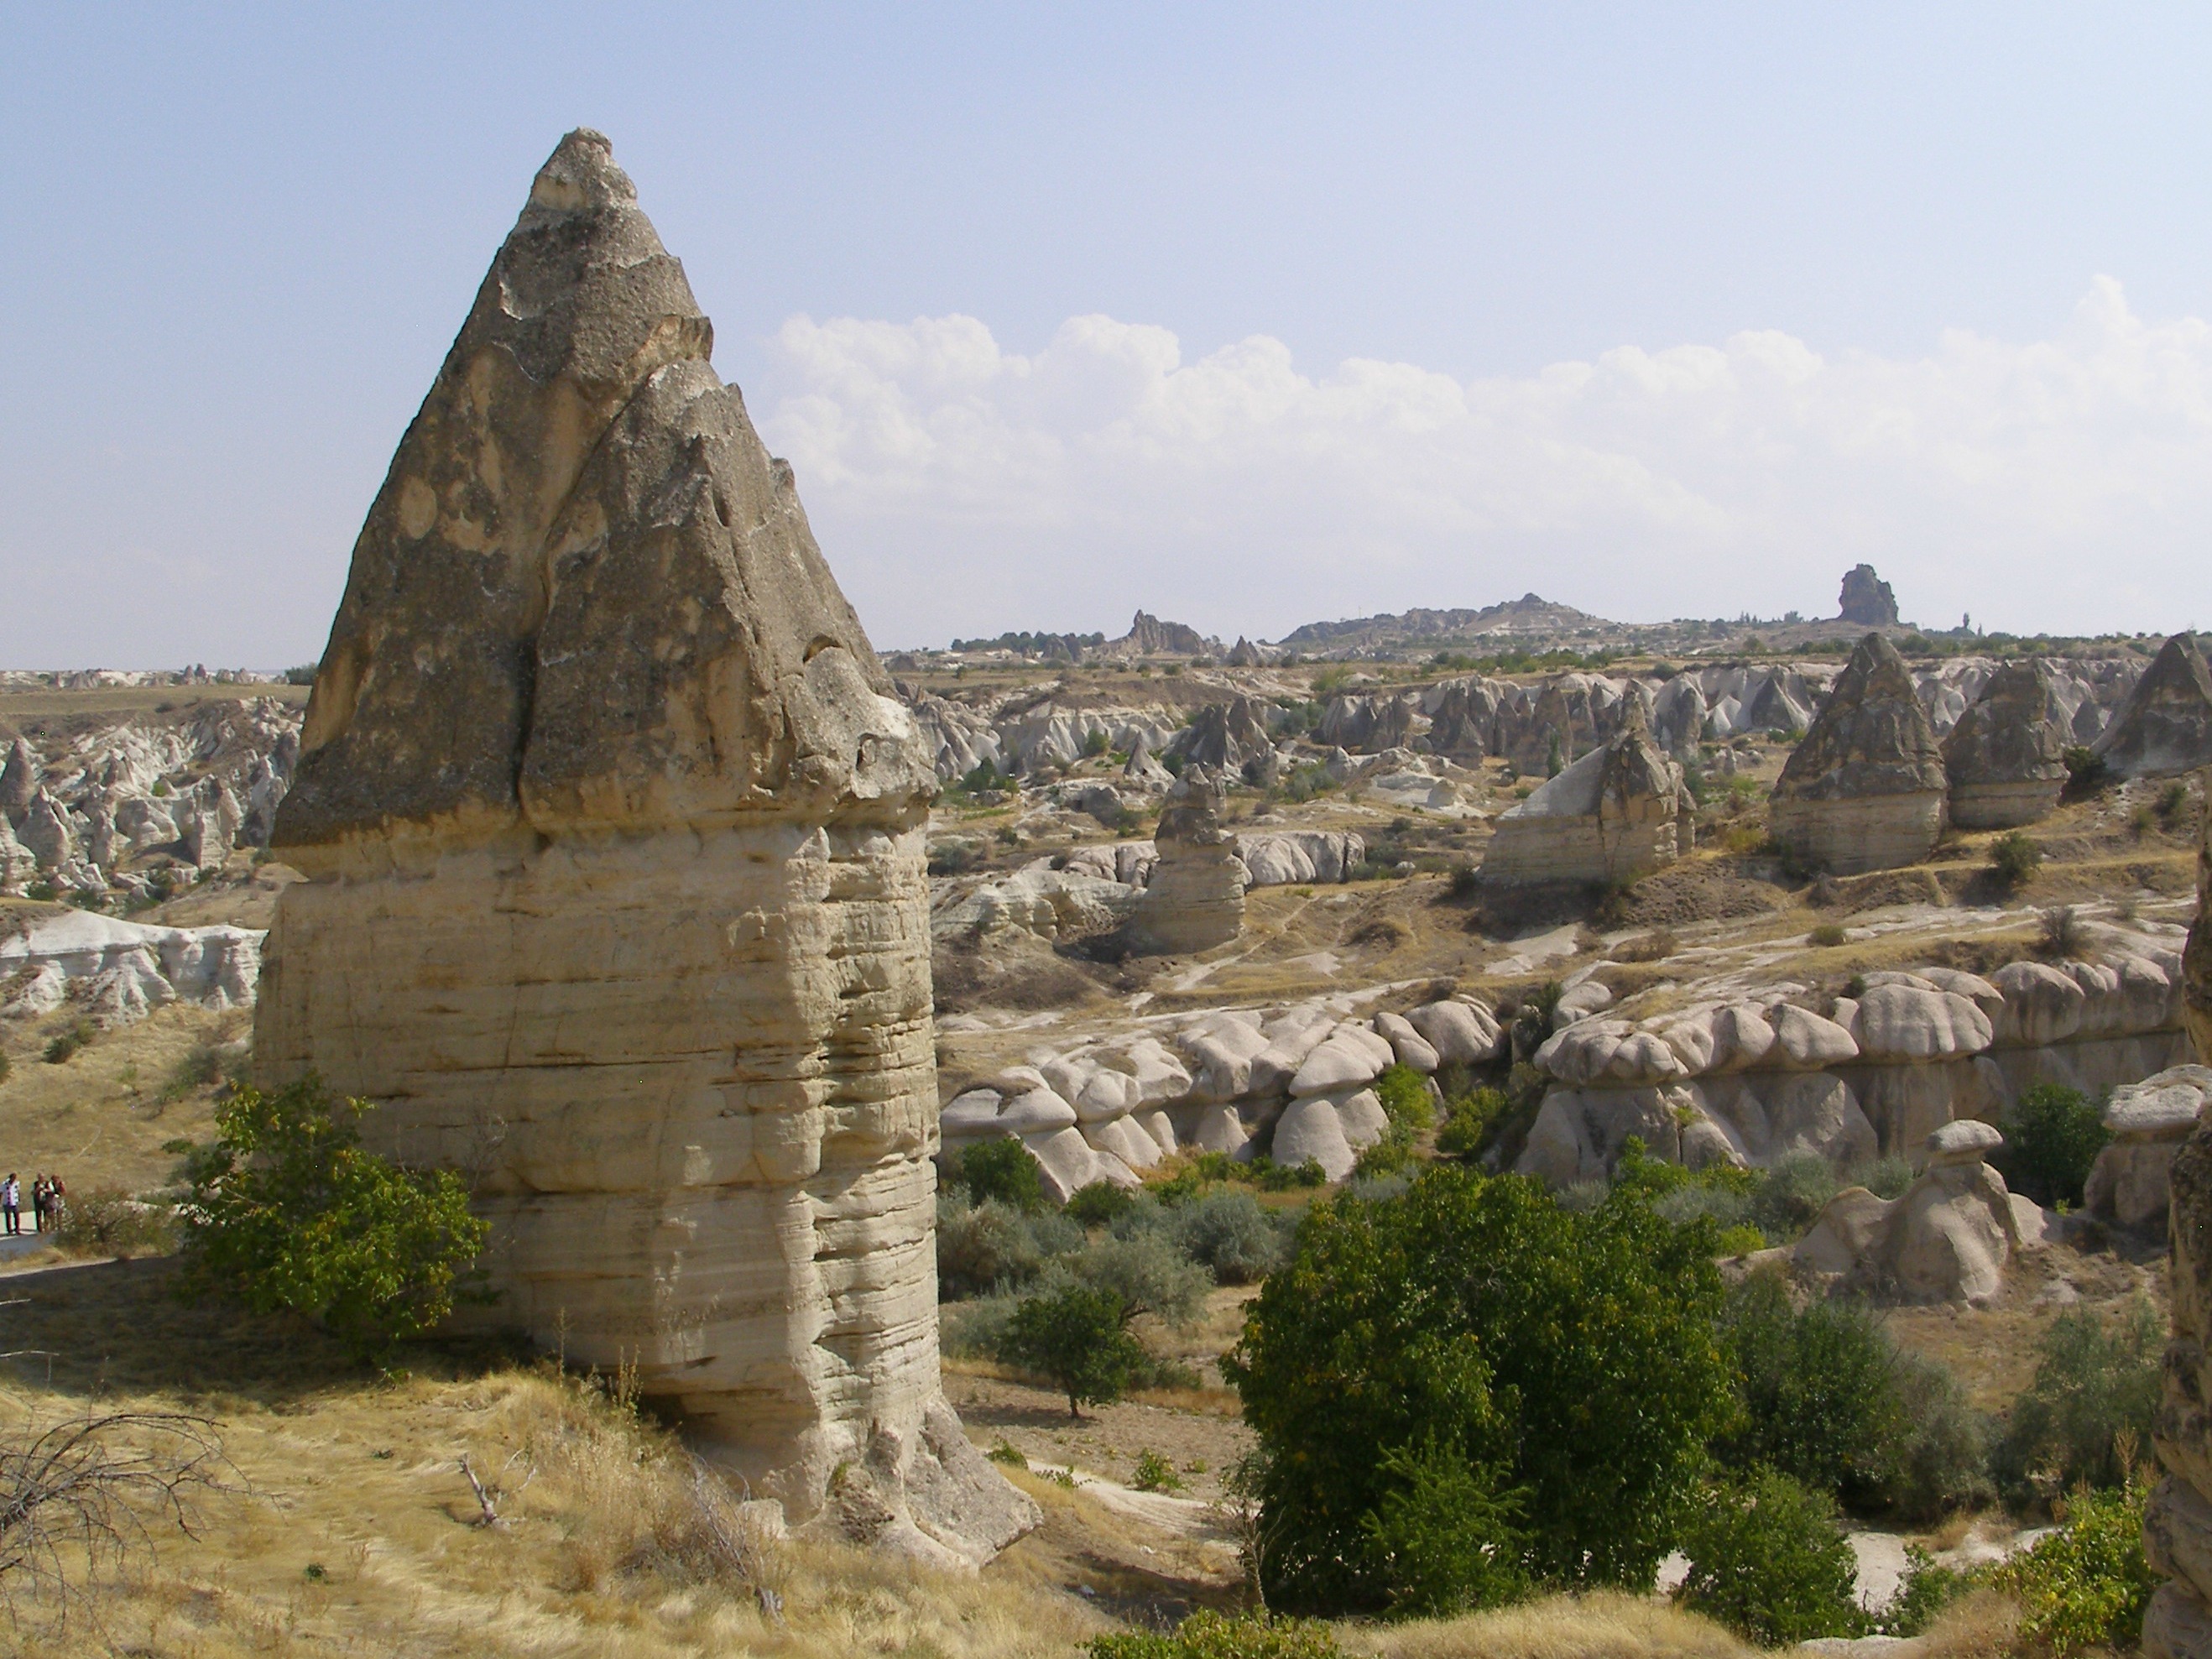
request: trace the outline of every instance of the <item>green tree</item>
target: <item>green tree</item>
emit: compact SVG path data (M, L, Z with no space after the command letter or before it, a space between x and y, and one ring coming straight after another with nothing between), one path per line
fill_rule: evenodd
M2112 1488L2124 1484L2132 1456L2148 1445L2160 1395L2164 1325L2147 1297L2138 1297L2109 1328L2086 1310L2060 1315L2044 1335L2035 1376L2014 1404L1993 1460L2008 1497L2022 1501L2039 1492L2048 1500L2079 1484Z
M1392 1601L1392 1571L1373 1541L1390 1498L1408 1485L1407 1454L1456 1458L1472 1475L1494 1482L1492 1498L1524 1492L1515 1528L1520 1573L1564 1583L1617 1583L1647 1589L1728 1407L1729 1374L1713 1334L1722 1293L1712 1224L1670 1224L1639 1200L1619 1195L1580 1215L1564 1211L1537 1182L1438 1164L1424 1170L1401 1195L1369 1201L1346 1196L1316 1205L1299 1231L1291 1262L1270 1277L1249 1316L1243 1340L1224 1364L1267 1457L1261 1492L1270 1541L1262 1576L1269 1603L1314 1612L1382 1608Z
M448 1315L456 1298L481 1298L471 1267L490 1229L469 1212L466 1189L453 1172L408 1170L362 1148L356 1120L374 1107L361 1099L337 1103L313 1076L273 1094L241 1088L219 1108L210 1144L170 1143L183 1157L188 1194L179 1210L183 1230L181 1292L189 1297L224 1296L262 1314L289 1310L320 1321L356 1358L387 1367L396 1344L431 1329Z
M2102 1110L2078 1090L2056 1084L2041 1084L2024 1091L2002 1126L2005 1140L1995 1160L2008 1187L2044 1205L2080 1206L2088 1170L2110 1137L2102 1122Z
M1869 1622L1855 1601L1856 1561L1831 1499L1771 1469L1760 1469L1741 1481L1715 1482L1706 1487L1682 1528L1681 1547L1691 1564L1675 1600L1764 1646L1782 1647L1819 1638L1863 1635Z
M2020 1635L2025 1646L2046 1650L2059 1658L2090 1649L2133 1650L2139 1640L2144 1615L2160 1580L2148 1565L2143 1548L2143 1519L2149 1488L2132 1476L2119 1492L2080 1492L2066 1505L2061 1528L1999 1565L1991 1576L1992 1585L2017 1601L2022 1611Z
M1045 1201L1037 1165L1021 1141L1010 1136L976 1142L959 1152L946 1154L942 1160L942 1186L964 1188L971 1203L978 1206L993 1200L1025 1214L1034 1214L1043 1208Z
M1067 1396L1072 1417L1081 1417L1081 1405L1109 1403L1121 1397L1146 1369L1150 1356L1126 1328L1131 1312L1127 1303L1113 1291L1073 1283L1024 1299L1015 1311L1000 1340L1000 1358L1049 1378Z

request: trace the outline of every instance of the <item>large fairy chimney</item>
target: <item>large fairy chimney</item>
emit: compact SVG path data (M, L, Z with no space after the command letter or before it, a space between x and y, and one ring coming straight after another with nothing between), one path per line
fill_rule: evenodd
M768 455L735 389L708 366L712 331L599 134L578 131L547 161L368 512L307 713L297 780L276 816L274 846L309 878L286 890L269 941L256 1031L257 1066L271 1085L316 1071L336 1091L380 1103L364 1125L374 1143L410 1162L463 1170L493 1231L491 1322L521 1329L592 1365L635 1364L644 1393L679 1411L704 1451L799 1523L951 1564L981 1562L1037 1519L969 1444L939 1390L931 1154L938 1137L923 835L935 779L909 720L815 544L786 464Z

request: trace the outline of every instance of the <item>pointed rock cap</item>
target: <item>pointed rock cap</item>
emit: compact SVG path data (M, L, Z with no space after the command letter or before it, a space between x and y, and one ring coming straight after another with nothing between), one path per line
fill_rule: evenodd
M2071 723L2057 697L2055 681L2048 666L2039 659L2002 665L1986 682L1976 701L1966 708L1942 744L1947 773L1952 786L2004 782L2063 781L2068 775L2063 753L2071 740Z
M2192 635L2185 631L2168 639L2091 749L2108 772L2121 776L2157 775L2186 771L2212 763L2212 677Z
M1880 633L1869 633L1862 640L1780 775L1772 793L1776 799L1829 800L1893 794L1945 792L1948 783L1934 730L1918 699L1909 670L1894 647Z
M847 796L912 796L911 726L813 542L786 465L768 457L738 398L708 366L712 330L601 135L580 129L564 138L541 169L368 514L307 712L296 780L280 809L272 844L297 851L388 834L464 841L588 823L637 827L770 811L793 790L819 811Z

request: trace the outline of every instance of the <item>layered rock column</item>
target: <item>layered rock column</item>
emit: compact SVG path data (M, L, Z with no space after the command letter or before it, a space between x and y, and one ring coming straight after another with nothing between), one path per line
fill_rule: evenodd
M2038 659L2000 667L1944 740L1942 750L1949 787L1948 811L1953 823L1967 829L2005 829L2041 819L2056 806L2069 775L2063 754L2071 742L2070 722L2059 702L2049 667Z
M1172 789L1155 835L1158 859L1133 923L1133 936L1139 947L1158 954L1201 951L1236 939L1242 928L1247 872L1236 854L1236 837L1219 823L1225 794L1218 780L1204 766L1192 765Z
M370 510L307 714L296 781L278 811L274 844L308 879L287 890L268 944L255 1052L268 1084L317 1071L335 1090L380 1103L365 1126L374 1144L410 1163L461 1169L495 1231L487 1261L500 1300L486 1315L597 1365L635 1364L644 1392L678 1407L714 1457L788 1515L945 1562L980 1561L1035 1522L1035 1511L969 1448L939 1389L930 1153L937 1135L923 835L934 778L907 715L816 547L786 465L766 454L738 397L708 365L712 331L598 134L573 133L548 161Z
M1771 822L1775 834L1809 867L1850 874L1914 863L1931 852L1943 826L1948 782L1941 752L1909 671L1895 648L1881 634L1869 634L1859 644L1806 735L1785 763L1771 797Z

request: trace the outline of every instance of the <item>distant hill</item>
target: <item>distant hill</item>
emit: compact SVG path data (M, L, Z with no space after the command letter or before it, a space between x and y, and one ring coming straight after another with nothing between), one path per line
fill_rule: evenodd
M1552 636L1616 630L1620 625L1531 593L1482 609L1414 609L1401 614L1304 624L1276 642L1285 648L1322 650L1370 649L1415 641L1443 643L1485 638Z

